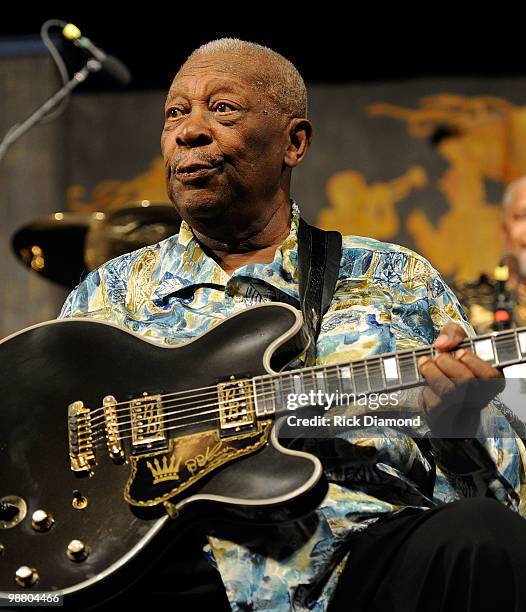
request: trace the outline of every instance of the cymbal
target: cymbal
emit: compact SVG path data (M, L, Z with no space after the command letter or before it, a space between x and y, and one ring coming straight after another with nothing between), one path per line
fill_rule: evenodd
M181 219L172 204L154 203L147 200L133 202L121 207L106 211L103 216L92 217L86 239L84 257L89 270L94 269L107 261L122 254L131 252L144 246L156 243L178 232L181 223Z
M153 203L145 199L102 212L85 213L69 212L58 212L35 220L17 230L12 238L12 248L17 258L32 271L47 279L70 289L76 286L86 273L112 258L159 241L178 232L181 220L171 203Z
M49 280L69 288L76 286L80 281L82 275L86 268L84 261L84 243L89 228L91 217L99 213L81 213L59 212L38 219L18 229L13 236L11 242L13 251L19 260L32 271Z

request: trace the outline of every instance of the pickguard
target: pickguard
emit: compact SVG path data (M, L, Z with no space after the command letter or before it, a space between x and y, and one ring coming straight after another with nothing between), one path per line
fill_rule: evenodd
M171 439L167 449L137 456L130 457L131 471L125 488L124 497L127 502L136 506L151 506L164 502L177 495L211 472L236 459L257 451L267 443L273 420L258 421L256 428L252 431L221 438L218 430L211 430Z

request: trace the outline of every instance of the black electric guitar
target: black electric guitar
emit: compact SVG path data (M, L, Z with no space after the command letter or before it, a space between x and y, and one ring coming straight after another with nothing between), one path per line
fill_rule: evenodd
M163 346L109 323L82 318L53 321L29 327L0 342L0 601L6 601L10 593L56 592L77 609L99 599L110 583L113 594L130 582L128 567L138 576L157 547L166 547L186 521L268 523L298 519L320 504L327 490L319 458L281 445L276 432L276 418L288 413L287 394L314 391L368 393L414 386L422 382L416 363L417 356L431 353L431 347L372 357L352 363L282 371L307 348L300 312L285 304L271 303L242 310L193 341L177 347ZM521 329L468 340L462 343L496 366L524 361L526 353L526 329Z

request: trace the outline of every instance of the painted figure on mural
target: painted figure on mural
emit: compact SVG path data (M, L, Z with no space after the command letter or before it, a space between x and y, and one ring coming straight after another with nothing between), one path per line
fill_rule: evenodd
M500 207L490 200L486 183L493 182L505 185L526 172L526 150L523 144L526 131L526 109L501 98L489 96L464 96L455 94L439 93L422 98L417 108L408 108L386 103L374 103L367 108L371 117L388 117L405 122L412 138L427 138L448 166L436 185L450 208L437 220L430 218L424 209L416 208L407 216L406 227L418 250L440 269L441 273L459 283L475 282L481 273L491 273L501 257L501 247L497 228L500 224Z

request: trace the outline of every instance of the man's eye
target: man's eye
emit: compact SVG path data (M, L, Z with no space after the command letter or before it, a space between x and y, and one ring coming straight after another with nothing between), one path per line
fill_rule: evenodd
M218 102L220 103L215 104L213 108L213 110L214 110L220 113L229 112L233 110L235 110L233 106L227 103L223 102Z
M177 118L183 115L181 108L170 108L167 113L167 116L170 118Z

